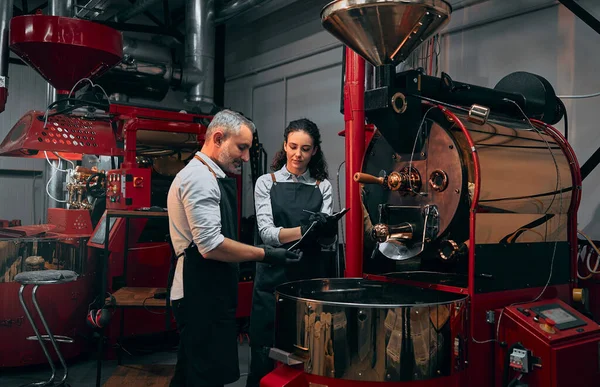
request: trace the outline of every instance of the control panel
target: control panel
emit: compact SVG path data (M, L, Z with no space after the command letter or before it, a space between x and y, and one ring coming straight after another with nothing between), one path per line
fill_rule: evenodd
M598 325L562 301L557 299L513 306L506 308L506 314L513 317L521 325L528 326L531 331L542 340L549 343L557 342L579 336L584 336L589 333L597 333L600 329Z
M583 315L560 299L550 299L506 307L498 329L498 340L501 344L496 347L496 364L495 387L516 386L526 385L533 387L559 386L580 387L596 386L600 372L600 325Z
M106 197L108 209L132 209L146 207L150 207L151 185L151 170L148 168L128 168L128 169L109 170L106 175L106 185L107 193Z

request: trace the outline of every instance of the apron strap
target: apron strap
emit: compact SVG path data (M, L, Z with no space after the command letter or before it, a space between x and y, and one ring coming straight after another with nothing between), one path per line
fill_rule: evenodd
M270 173L270 174L272 181L272 182L276 182L276 178L274 173Z
M208 168L211 173L212 173L215 178L217 178L216 174L212 168L198 155L197 154L193 157L198 160Z

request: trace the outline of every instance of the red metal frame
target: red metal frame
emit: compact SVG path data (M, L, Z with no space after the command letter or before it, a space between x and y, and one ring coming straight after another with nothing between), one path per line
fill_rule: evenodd
M346 163L345 167L346 173L346 207L351 209L346 216L347 241L345 277L362 277L363 227L363 221L362 202L360 192L360 185L352 178L355 172L361 172L365 145L365 117L364 108L365 76L365 60L349 48L346 48L346 78L344 88L344 113L345 125Z
M405 386L488 385L494 378L495 372L493 357L496 339L496 327L503 327L507 319L502 310L509 305L523 304L535 299L541 304L554 297L570 304L572 290L576 276L576 269L572 270L570 284L479 294L475 293L475 247L476 219L481 182L479 158L475 145L468 131L459 118L444 106L426 103L440 109L456 127L462 131L469 145L474 169L474 192L469 215L470 244L469 253L469 271L468 286L464 288L387 277L362 273L362 246L363 224L362 214L351 210L347 219L347 240L346 277L365 277L371 279L398 283L456 293L469 295L469 325L470 335L467 339L469 344L466 349L469 366L465 372L455 375L455 379L442 378L419 382L401 383L397 385ZM344 88L344 115L346 127L340 135L346 135L346 199L347 207L360 208L360 194L358 184L353 184L352 174L360 170L365 147L364 102L364 60L348 48L346 54L346 76ZM569 160L575 189L568 212L569 220L569 228L568 239L571 244L571 255L574 269L577 261L577 210L581 195L581 178L577 161L573 150L564 138L554 127L532 119L534 124L552 136L557 142ZM261 381L262 387L299 386L306 386L310 383L331 386L364 386L365 382L351 381L319 377L285 366L281 366ZM496 311L496 318L501 320L492 325L485 323L487 311ZM572 343L573 348L578 348L587 344L580 340ZM373 385L382 383L367 383Z
M572 272L571 291L574 287L578 280L577 275L577 258L578 252L577 239L577 216L582 194L582 180L579 162L573 149L564 136L555 128L539 120L532 119L531 122L539 128L544 129L546 133L553 137L561 149L569 159L569 164L571 171L573 188L571 204L568 211L570 214L568 228L568 234L571 241L571 260L572 264L571 271Z

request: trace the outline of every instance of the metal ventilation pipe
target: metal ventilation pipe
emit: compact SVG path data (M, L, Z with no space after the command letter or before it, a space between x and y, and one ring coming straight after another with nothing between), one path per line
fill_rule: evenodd
M151 6L159 0L137 0L134 4L128 7L126 11L115 16L115 22L124 22L144 12Z
M203 108L209 108L213 107L214 85L215 30L215 5L214 0L188 0L186 7L186 14L185 18L186 28L185 55L182 85L188 91L186 101L199 104Z
M9 36L9 29L10 19L12 18L13 0L0 1L0 113L5 110L5 106L8 96L8 73L9 57L10 55L8 42Z
M66 161L59 158L55 160L51 161L51 165L46 164L45 169L45 184L51 179L46 189L49 194L46 196L47 202L46 208L67 208L66 204L62 200L66 197L65 188L67 174L58 169L66 170L69 167ZM48 5L51 16L55 16L72 17L74 12L73 0L51 0ZM47 86L46 103L48 105L55 101L58 97L55 89L48 82Z
M228 3L220 8L217 14L216 23L221 23L248 10L253 7L261 5L265 0L235 0Z
M150 100L161 101L165 97L171 87L177 88L181 82L181 67L174 64L170 50L166 47L149 42L128 38L123 38L123 60L96 81L110 94L120 94L121 101L125 101L122 97L141 98Z
M49 2L48 6L49 8L49 14L53 16L74 17L74 0L54 0Z

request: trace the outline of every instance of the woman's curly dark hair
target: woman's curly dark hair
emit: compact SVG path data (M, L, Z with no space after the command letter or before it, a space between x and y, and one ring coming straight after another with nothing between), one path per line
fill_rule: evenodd
M322 181L328 178L328 171L327 164L321 146L321 142L320 131L315 123L305 118L289 122L284 132L284 141L287 142L288 136L290 133L298 131L304 131L312 138L314 147L317 147L317 151L312 157L308 165L311 177L315 178L317 180ZM274 172L280 169L287 163L287 158L286 153L282 145L281 149L276 154L270 167Z

